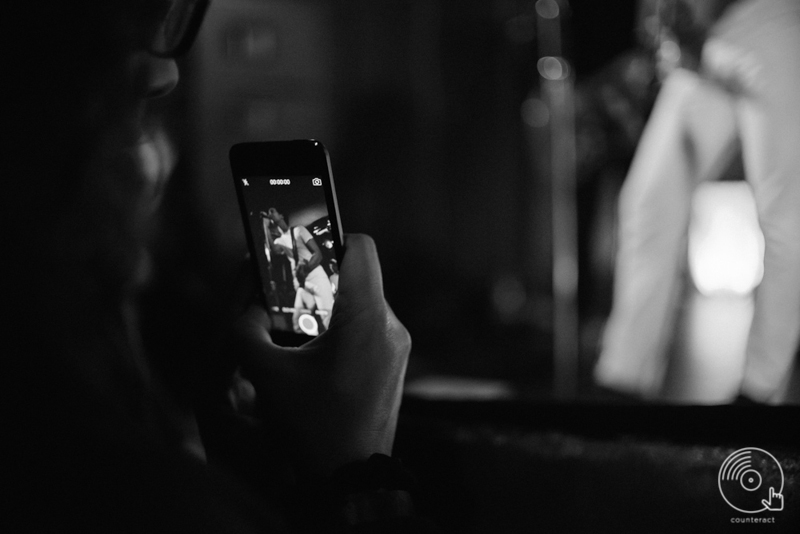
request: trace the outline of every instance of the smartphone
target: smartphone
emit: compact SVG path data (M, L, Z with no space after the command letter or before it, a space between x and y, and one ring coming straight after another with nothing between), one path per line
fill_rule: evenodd
M274 342L286 346L298 346L328 329L338 289L338 267L343 253L342 230L328 151L321 142L314 140L255 142L236 144L230 150L229 157L252 265L260 282L260 295L272 321L270 331Z

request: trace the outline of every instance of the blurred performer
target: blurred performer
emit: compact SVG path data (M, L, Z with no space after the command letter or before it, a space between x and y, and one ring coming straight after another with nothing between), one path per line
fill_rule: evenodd
M746 176L753 189L766 246L763 279L755 297L755 310L747 347L741 395L757 402L778 403L785 398L800 334L800 89L800 0L740 0L729 4L711 27L700 56L699 73L677 67L665 79L620 196L620 229L613 306L594 376L599 385L642 397L654 397L660 392L667 365L667 352L681 292L681 280L692 195L699 182L719 177L740 143ZM695 2L696 14L710 13L719 2Z
M283 215L274 208L269 208L267 215L281 235L273 240L271 232L265 232L270 241L269 245L272 250L294 260L294 269L296 284L295 312L293 314L293 325L295 330L299 331L298 321L301 314L312 310L312 303L321 317L324 328L328 328L334 300L333 289L329 278L321 264L323 259L322 252L310 232L302 225L290 228Z

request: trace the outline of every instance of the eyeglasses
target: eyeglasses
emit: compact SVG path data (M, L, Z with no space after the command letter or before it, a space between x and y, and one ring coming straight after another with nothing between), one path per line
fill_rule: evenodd
M192 45L197 35L211 0L172 0L159 24L153 39L148 49L150 53L158 57L169 58L175 58L187 52Z

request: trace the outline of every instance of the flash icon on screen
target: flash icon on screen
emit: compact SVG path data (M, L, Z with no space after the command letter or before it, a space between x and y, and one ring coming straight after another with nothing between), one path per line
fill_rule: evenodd
M243 186L245 186L245 187L250 185L248 179L242 179Z
M315 186L322 186L322 180L319 178L313 178L312 181L312 185Z

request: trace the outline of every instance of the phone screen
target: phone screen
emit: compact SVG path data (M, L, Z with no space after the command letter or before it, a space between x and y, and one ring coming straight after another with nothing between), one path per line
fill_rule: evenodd
M326 196L326 175L310 175L250 176L238 176L240 193L252 241L251 252L255 257L261 279L264 301L272 321L272 330L317 336L328 328L338 288L338 268L335 238Z

